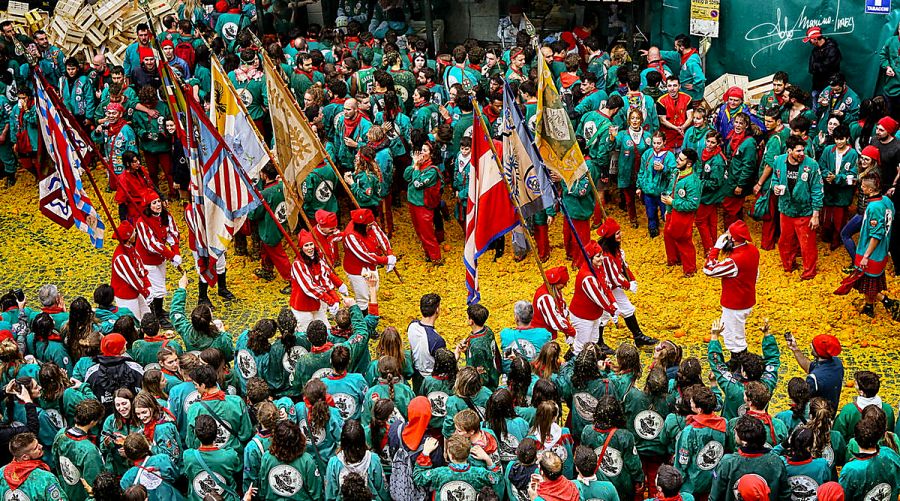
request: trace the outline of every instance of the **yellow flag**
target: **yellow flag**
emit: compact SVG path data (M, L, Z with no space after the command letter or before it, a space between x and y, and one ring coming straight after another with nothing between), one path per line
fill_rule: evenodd
M217 57L213 55L211 61L211 105L209 111L210 120L234 153L242 168L250 179L257 179L262 168L269 160L266 148L259 136L254 130L255 125L250 119L240 101L241 98L224 71Z
M587 172L587 167L581 151L577 143L573 127L553 81L553 77L543 56L538 51L538 89L535 131L535 141L546 167L560 176L565 182L569 186Z
M297 194L301 193L301 185L306 176L325 161L324 154L314 133L271 59L263 51L263 60L267 86L269 110L275 142L275 153L278 158L281 170L280 174L287 190ZM292 228L296 226L301 208L296 206L287 196L289 222Z

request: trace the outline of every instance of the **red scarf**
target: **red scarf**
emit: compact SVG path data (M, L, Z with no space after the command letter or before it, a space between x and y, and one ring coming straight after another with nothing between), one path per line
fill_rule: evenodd
M310 81L313 81L313 74L310 72L305 71L300 68L302 67L295 67L295 73L297 74L306 76Z
M698 50L694 48L691 48L681 55L681 62L682 66L685 65L689 58L694 54L698 54Z
M221 389L217 389L216 391L205 394L201 396L201 401L206 401L215 400L224 401L226 395Z
M123 128L127 123L124 119L120 117L119 120L112 124L109 124L107 128L107 133L109 137L116 137Z
M730 143L731 153L732 160L737 153L738 149L743 142L748 137L746 128L743 133L738 134L734 128L728 135L728 139Z
M775 430L773 423L772 418L769 414L764 411L757 411L748 409L746 413L748 415L755 417L759 419L768 427L772 441L772 445L777 445L778 442L776 437Z
M695 428L708 428L725 433L727 424L726 420L722 417L711 414L702 414L698 415L692 415L687 417L686 424L693 426Z
M580 499L580 495L578 490L574 483L563 476L551 481L544 480L538 484L537 493L542 499L549 501L576 501Z
M329 350L333 347L333 343L331 342L326 342L326 343L320 346L312 346L310 350L310 352L316 354L323 353Z
M5 467L4 472L4 477L9 485L11 490L16 490L27 480L29 476L34 470L39 468L49 472L50 470L49 466L39 459L19 461L14 460Z
M354 119L348 119L346 115L344 117L344 122L345 132L344 137L352 138L354 134L356 129L360 123L364 115L360 112L358 110Z
M325 400L326 404L330 407L336 407L336 405L332 395L328 394L326 394ZM304 397L303 400L304 404L306 405L307 409L312 409L313 405L308 399L309 398Z
M712 158L718 155L722 155L721 147L717 146L714 150L709 150L708 148L704 148L701 153L701 159L704 164Z
M658 60L648 63L648 68L652 68L656 70L663 77L664 82L666 77L665 70L665 62L662 60ZM684 58L681 64L684 64Z
M143 426L143 433L146 438L148 442L152 444L154 441L155 431L156 425L163 421L161 420L151 420L151 422ZM224 394L223 397L224 400Z

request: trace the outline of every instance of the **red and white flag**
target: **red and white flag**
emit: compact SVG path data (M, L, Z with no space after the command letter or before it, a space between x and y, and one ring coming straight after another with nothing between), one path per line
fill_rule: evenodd
M471 164L469 168L469 184L465 231L466 237L463 258L466 271L466 282L469 304L477 303L480 299L477 266L477 258L488 249L490 244L510 231L519 223L510 195L498 162L498 158L493 154L489 137L486 133L481 116L477 114L472 127L472 147ZM499 150L500 145L496 143Z

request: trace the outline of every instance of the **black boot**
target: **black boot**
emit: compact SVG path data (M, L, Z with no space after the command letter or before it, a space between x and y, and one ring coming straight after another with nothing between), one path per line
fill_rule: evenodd
M862 310L861 313L870 317L874 318L875 314L874 308L874 304L867 303Z
M226 272L222 272L224 273L219 274L217 283L218 287L218 295L227 301L232 301L236 299L236 297L227 287Z
M208 283L201 280L198 286L198 305L207 305L210 309L214 308L208 296L208 291L209 287Z
M604 340L604 332L605 326L601 325L599 328L599 335L597 343L597 347L598 347L602 355L607 356L614 354L614 350L607 345Z
M632 333L635 344L639 347L655 345L659 340L648 336L643 333L634 314L633 316L625 317L625 321L626 325Z
M237 256L248 256L247 241L247 236L239 232L234 235L234 254Z
M164 312L163 307L164 298L156 298L152 300L152 309L157 318L159 322L160 327L164 329L172 329L173 327L166 312Z

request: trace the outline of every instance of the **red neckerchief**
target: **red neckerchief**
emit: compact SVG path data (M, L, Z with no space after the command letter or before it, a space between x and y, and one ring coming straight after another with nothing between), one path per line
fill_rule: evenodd
M29 476L34 470L39 468L50 472L50 467L38 458L33 460L26 460L22 461L14 460L7 465L4 469L4 478L9 485L11 490L16 490L27 480Z
M772 418L767 412L763 411L757 411L748 409L746 413L748 415L755 417L759 419L768 427L772 441L772 444L777 444L777 440L773 423Z
M682 495L679 493L674 496L670 497L659 497L655 499L658 501L682 501Z
M333 398L330 394L326 394L326 399L325 397L326 404L330 407L336 407L336 405ZM312 405L306 396L303 399L304 404L306 405L307 409L312 409Z
M698 54L698 50L694 48L691 48L681 55L681 65L685 65L688 59L694 54Z
M698 415L691 415L686 418L686 424L693 426L695 428L708 428L725 433L726 431L727 423L725 419L719 416L712 414L700 414Z
M146 342L164 342L169 340L170 339L160 335L156 335L158 336L145 337L142 339Z
M482 440L472 442L472 445L477 445L481 446L486 453L490 454L498 450L498 446L497 441L492 435L488 433L482 432Z
M798 461L794 461L790 459L787 459L787 464L795 466L803 465L808 464L812 462L812 458L807 458L809 459Z
M662 60L656 60L658 61L648 62L648 68L653 68L661 75L665 78L666 77L665 72L665 62Z
M333 343L331 342L326 342L326 343L320 346L312 346L310 350L311 353L320 354L318 353L323 353L329 350L333 347Z
M295 67L294 72L297 74L306 76L311 82L313 79L313 74L310 72L305 71L300 68L302 67Z
M748 458L756 458L761 457L769 453L767 451L759 452L749 452L742 450L744 449L739 448L738 450L738 454L743 457Z
M481 328L481 329L476 332L472 333L470 333L469 338L470 340L482 337L486 334L487 330L486 326Z
M338 104L343 105L347 98L335 98L331 100L332 105L333 104Z
M198 449L198 451L203 452L219 451L219 448L213 445L209 446L201 445Z
M709 150L708 148L704 148L701 153L701 158L703 163L705 163L715 156L722 154L721 147L717 146L714 150Z
M143 433L146 438L151 445L154 441L155 431L156 425L163 422L161 418L157 420L151 420L151 422L143 426Z
M52 341L61 342L63 341L60 334L57 331L53 330L48 337L48 341Z
M337 328L333 328L331 332L332 336L340 337L345 339L349 339L353 333L352 329Z
M354 119L348 119L346 115L344 115L344 137L352 138L356 129L360 123L363 117L363 113L358 110Z
M469 68L478 71L480 74L481 70L481 65L471 64L469 64Z
M570 87L579 80L577 73L571 72L564 72L560 74L560 82L565 89Z
M121 116L115 123L108 125L107 130L107 136L115 138L119 133L127 123Z
M90 440L92 443L96 437L87 433L86 433L79 429L71 428L66 430L65 434L67 438L77 441ZM72 430L77 430L78 433L72 433Z
M426 82L425 87L429 89L430 89L434 88L437 84L433 81L428 81L430 82Z
M335 371L328 375L327 378L330 380L338 380L342 379L347 375L347 371L344 371L339 373Z
M421 165L419 166L417 170L421 172L426 170L431 167L432 167L433 163L432 159L430 157L425 159Z
M574 483L563 476L553 480L544 480L538 484L537 491L538 496L544 499L549 499L563 501L575 501L579 499L579 492Z
M50 315L57 314L63 312L63 308L59 306L53 306L49 307L45 307L41 308L42 313L46 313Z
M727 138L729 140L731 149L731 158L733 159L737 152L740 146L748 136L746 128L743 133L738 134L735 129L732 129Z
M557 62L564 62L565 58L565 56L559 56L556 55L552 56L552 61Z
M224 392L220 389L216 389L215 391L202 395L200 401L206 401L215 400L224 401L226 396Z

